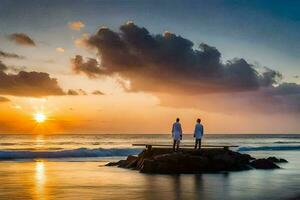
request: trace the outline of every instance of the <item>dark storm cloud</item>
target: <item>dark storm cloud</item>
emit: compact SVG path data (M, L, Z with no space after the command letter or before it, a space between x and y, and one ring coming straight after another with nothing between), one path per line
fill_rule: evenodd
M278 86L273 88L272 93L275 95L300 95L300 85L295 83L283 83ZM300 101L299 102L300 104Z
M89 46L97 48L101 61L101 68L95 59L90 59L85 62L82 57L78 55L72 60L73 68L76 73L84 73L90 77L95 77L104 74L108 75L119 74L125 78L128 78L131 82L133 90L145 90L169 92L175 87L179 90L192 93L196 91L201 92L236 91L244 91L256 89L262 86L268 86L274 83L280 74L275 73L267 68L265 73L259 74L252 66L243 59L236 58L224 64L221 61L221 54L216 48L203 43L199 45L199 48L194 48L194 44L189 40L169 32L156 35L150 34L146 28L140 27L131 22L120 26L120 32L115 32L107 28L100 28L98 32L89 38L87 42Z
M251 99L251 103L247 104L250 108L254 106L258 109L263 110L263 111L285 113L283 112L295 113L300 114L300 85L295 83L287 83L285 82L278 85L279 86L266 87L259 90L258 92L246 95L245 96L248 100ZM253 104L252 106L250 105Z
M265 67L265 72L263 72L263 79L261 81L261 85L264 86L268 86L278 83L282 78L283 77L281 73L279 72Z
M8 98L0 96L0 103L9 102L11 101L8 99Z
M64 93L58 84L57 80L55 78L51 78L48 73L38 72L33 71L31 72L21 71L15 74L9 74L5 72L7 66L0 61L0 94L19 96L37 96L60 95L64 95Z
M25 46L36 46L36 45L33 39L32 39L27 35L24 33L13 33L8 36L10 40L15 42L17 44Z
M0 59L1 57L4 58L11 58L20 59L24 59L25 57L14 53L10 53L6 52L0 50Z
M83 56L78 55L73 59L71 59L72 68L75 73L84 73L88 76L92 78L92 77L96 77L96 76L101 74L102 72L98 65L98 63L96 59L90 58L86 61L81 57Z
M267 67L261 68L258 72L254 66L242 58L235 58L226 62L221 61L222 56L218 49L207 44L201 43L197 49L193 42L178 35L168 32L155 35L150 33L146 28L137 26L132 21L121 26L118 32L105 28L100 28L98 32L90 37L85 42L89 47L96 48L98 52L100 63L93 59L88 59L86 62L79 54L72 60L73 68L76 73L82 73L94 78L103 75L119 75L123 78L130 80L131 91L148 91L163 94L176 96L187 97L186 94L197 97L212 94L211 101L224 107L223 103L219 104L221 99L226 99L228 104L232 104L234 109L239 104L244 111L248 106L250 111L257 107L261 110L292 111L300 112L299 105L299 85L287 83L279 84L282 78L282 74ZM195 105L194 98L192 98L190 105ZM214 105L208 103L208 107L214 108ZM170 98L174 103L174 98ZM222 110L221 107L216 110ZM168 102L169 105L173 103Z

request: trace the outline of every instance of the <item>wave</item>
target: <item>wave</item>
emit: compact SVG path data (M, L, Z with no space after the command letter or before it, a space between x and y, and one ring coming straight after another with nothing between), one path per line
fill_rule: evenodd
M47 158L70 158L91 157L108 157L123 156L134 155L138 154L141 150L142 149L119 149L115 148L109 149L104 149L100 148L96 149L79 148L79 149L68 150L56 151L0 151L0 160L13 159L26 159Z
M296 150L300 150L300 146L262 146L258 147L242 147L238 148L238 151L287 151Z
M278 141L276 142L273 143L280 144L300 144L300 141Z

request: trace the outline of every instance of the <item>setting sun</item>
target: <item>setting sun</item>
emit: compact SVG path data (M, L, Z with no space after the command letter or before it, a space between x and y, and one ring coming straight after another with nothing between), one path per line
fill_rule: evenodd
M46 119L46 115L43 113L35 113L34 116L34 120L39 123L43 123Z

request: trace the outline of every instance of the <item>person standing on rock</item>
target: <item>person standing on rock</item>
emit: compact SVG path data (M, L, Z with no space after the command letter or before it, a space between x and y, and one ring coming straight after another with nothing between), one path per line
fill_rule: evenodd
M179 149L180 141L182 138L182 128L180 122L179 123L180 119L178 118L177 118L175 123L173 123L172 129L173 145L173 151L174 151L178 151ZM175 150L175 146L176 146L176 150Z
M203 125L201 123L201 118L200 120L198 117L197 122L195 126L194 134L195 142L195 148L196 150L198 146L198 149L201 149L201 140L203 136L204 130Z

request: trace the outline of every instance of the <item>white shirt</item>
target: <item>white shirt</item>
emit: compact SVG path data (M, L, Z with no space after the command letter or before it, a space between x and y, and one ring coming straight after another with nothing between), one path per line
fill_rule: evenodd
M196 139L201 139L203 135L203 125L199 123L198 123L195 125L194 136Z
M182 131L181 124L179 122L175 122L172 127L172 136L174 140L179 140L181 139Z

